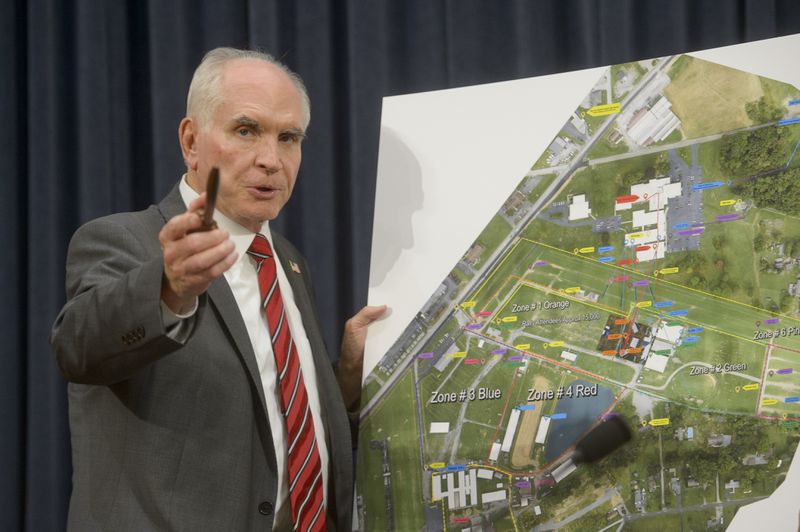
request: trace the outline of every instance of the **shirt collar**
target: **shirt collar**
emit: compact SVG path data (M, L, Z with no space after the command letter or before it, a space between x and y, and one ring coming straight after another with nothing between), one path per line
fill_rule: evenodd
M228 231L231 240L234 244L238 257L237 261L241 261L246 255L256 233L255 233L232 220L219 211L219 209L215 209L213 217L219 228ZM184 204L187 206L200 195L187 183L187 174L184 174L181 179L179 188ZM273 243L269 226L269 220L262 223L260 233L268 239L270 246L274 249Z

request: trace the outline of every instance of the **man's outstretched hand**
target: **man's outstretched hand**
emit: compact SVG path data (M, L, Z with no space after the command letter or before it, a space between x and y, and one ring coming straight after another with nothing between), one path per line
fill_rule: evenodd
M345 323L340 355L336 370L337 379L342 392L345 404L349 410L353 410L358 404L361 393L361 382L364 350L367 331L370 324L385 315L387 308L386 304L379 306L365 306L354 316Z

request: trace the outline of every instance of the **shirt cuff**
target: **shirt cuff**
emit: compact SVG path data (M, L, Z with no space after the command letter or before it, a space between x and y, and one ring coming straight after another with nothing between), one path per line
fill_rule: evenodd
M185 343L188 339L194 327L195 317L199 304L199 299L195 298L194 304L192 308L189 312L182 314L177 314L170 309L162 299L160 303L162 323L166 332L166 336L181 343Z

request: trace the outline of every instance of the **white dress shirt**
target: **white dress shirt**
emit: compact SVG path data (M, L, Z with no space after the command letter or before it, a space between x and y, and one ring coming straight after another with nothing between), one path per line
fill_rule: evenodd
M272 345L261 306L261 300L254 260L246 253L256 234L231 220L217 210L214 214L214 219L220 228L228 231L238 256L237 261L224 275L232 291L243 320L246 326L256 358L266 399L267 414L275 450L278 475L278 487L275 511L274 531L291 525L291 517L288 496L287 451L287 439L285 423L281 410L276 368ZM275 254L278 281L293 340L296 346L314 424L315 434L321 462L324 499L327 507L328 466L329 456L326 441L326 435L317 386L316 370L310 344L304 328L302 318L294 300L294 295L278 256ZM180 182L180 192L184 202L187 206L199 195L187 184L185 174ZM264 222L260 232L273 244L268 222ZM165 324L175 319L166 308Z

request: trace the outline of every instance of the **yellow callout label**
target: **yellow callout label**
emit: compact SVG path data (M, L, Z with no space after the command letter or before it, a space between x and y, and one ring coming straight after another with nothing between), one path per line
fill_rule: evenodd
M633 233L628 235L628 238L633 239L635 239L643 237L643 234L641 233Z
M516 349L522 350L526 350L530 349L531 345L532 344L527 343L525 344L518 344L513 347Z
M455 352L450 356L453 358L463 358L466 356L467 352L465 351L461 351L459 352Z
M671 267L669 268L664 268L660 270L659 271L660 274L671 274L678 273L679 271L679 267Z
M440 469L446 467L446 465L445 463L437 462L435 463L433 463L429 464L429 468L432 469Z
M564 288L564 292L570 294L576 293L580 291L580 287L570 287L565 289Z
M594 253L595 251L595 247L591 246L587 246L589 247L584 247L579 249L579 252L582 253Z
M466 301L468 302L464 302L459 305L463 308L471 308L475 307L476 303L475 301Z
M550 342L549 345L551 347L559 347L564 346L565 341L552 341L554 342Z
M648 301L643 301L636 303L636 307L639 308L644 308L651 307L652 305L652 301Z
M768 406L777 404L779 402L775 399L766 399L762 401L762 406Z
M518 316L508 316L502 318L502 322L506 323L510 323L515 322L518 320Z
M620 103L613 103L607 104L598 105L588 109L587 113L591 116L595 117L600 116L605 116L620 113L621 107Z
M720 201L720 206L726 206L735 205L737 201L738 200L732 199L727 199L729 200L724 200Z
M756 390L759 388L759 384L755 383L751 384L748 384L743 386L742 389L746 391L751 391Z
M669 418L660 418L656 419L649 420L649 424L652 426L664 426L669 425Z

